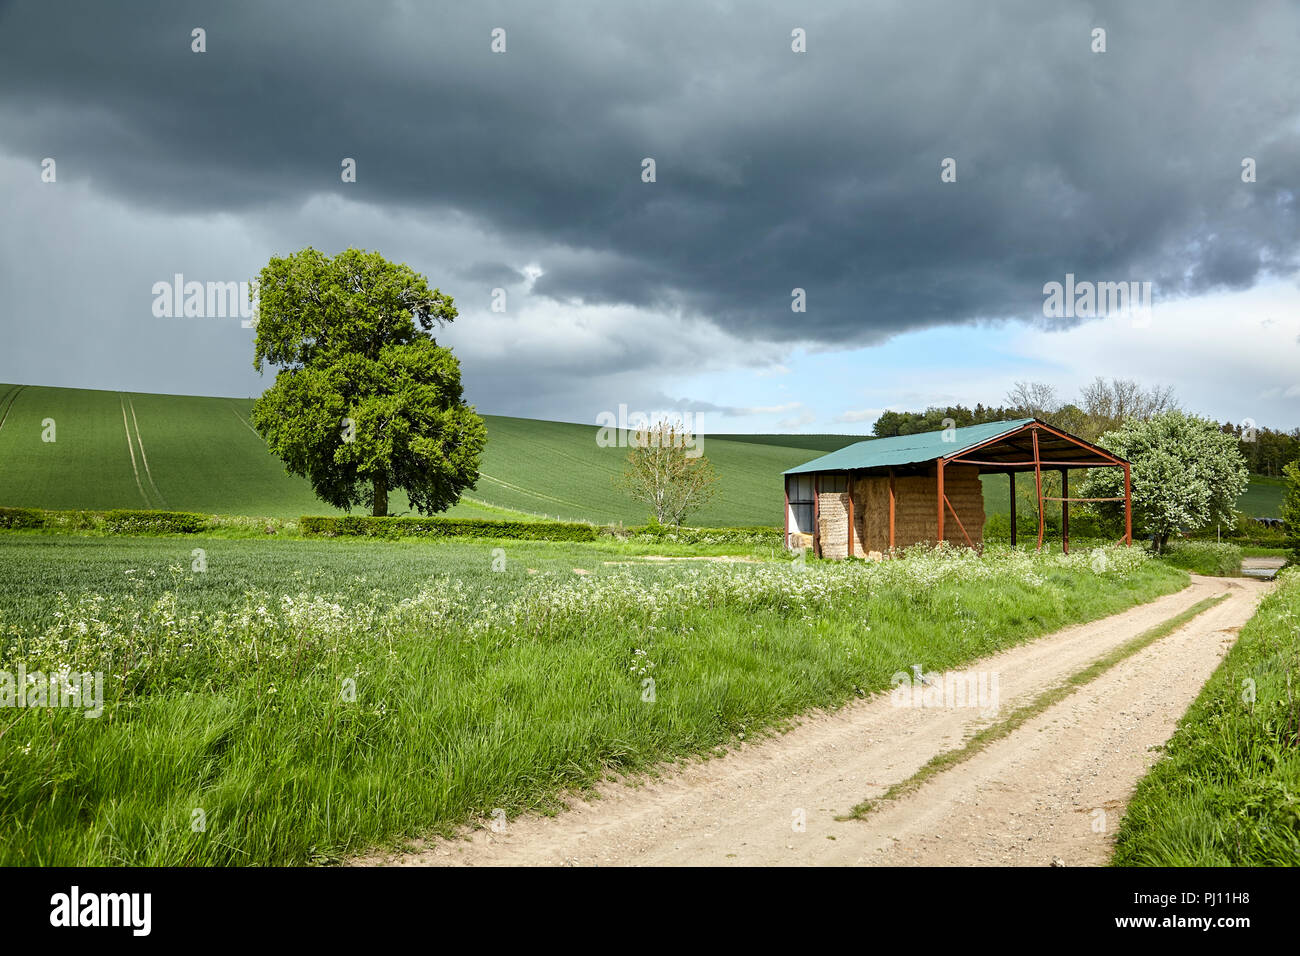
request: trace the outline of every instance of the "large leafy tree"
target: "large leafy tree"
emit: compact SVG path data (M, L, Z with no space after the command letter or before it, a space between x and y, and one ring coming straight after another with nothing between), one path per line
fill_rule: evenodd
M445 510L475 483L487 431L481 418L464 402L458 362L450 350L435 343L432 327L453 321L457 314L451 297L429 288L426 279L404 264L393 264L377 253L350 249L332 257L310 247L288 256L272 258L255 281L258 300L254 367L277 366L276 381L253 406L252 423L291 473L308 478L320 499L339 508L367 505L375 516L387 515L389 493L402 489L414 509L424 514Z
M1219 523L1230 529L1235 524L1234 505L1248 482L1248 472L1234 436L1222 433L1216 423L1178 411L1169 411L1144 420L1132 419L1101 436L1098 445L1130 461L1134 526L1152 538L1155 550L1163 551L1170 535ZM1112 497L1123 495L1122 472L1116 468L1089 470L1080 497ZM1117 521L1122 512L1122 502L1094 506L1106 518Z

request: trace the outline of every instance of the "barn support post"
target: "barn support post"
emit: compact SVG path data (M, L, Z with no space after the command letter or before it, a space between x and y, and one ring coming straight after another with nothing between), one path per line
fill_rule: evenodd
M1017 541L1017 520L1016 497L1016 473L1012 471L1008 473L1009 479L1010 509L1010 544L1012 548L1016 547Z
M814 493L813 506L813 552L815 557L821 557L820 526L819 514L820 496L820 473L815 472L813 478L813 489Z
M1069 505L1068 470L1061 469L1062 483L1062 546L1064 555L1069 553Z
M784 545L788 550L790 545L790 539L789 518L790 514L789 495L789 475L783 476L784 498Z
M847 509L848 529L847 555L851 558L854 554L854 513L853 492L854 488L853 479L853 473L851 469L848 473L847 483L848 491L848 505Z
M1033 448L1038 517L1038 533L1037 550L1041 552L1044 536L1044 522L1041 465L1038 438L1038 431L1035 427L1031 432Z
M941 457L937 463L937 539L936 544L941 544L944 540L945 511L944 470L945 462Z
M896 503L894 470L891 466L889 470L889 505L888 528L888 546L891 554L895 547L895 511Z
M1130 464L1126 463L1123 465L1124 473L1125 526L1125 541L1127 546L1132 546L1132 514L1130 468Z

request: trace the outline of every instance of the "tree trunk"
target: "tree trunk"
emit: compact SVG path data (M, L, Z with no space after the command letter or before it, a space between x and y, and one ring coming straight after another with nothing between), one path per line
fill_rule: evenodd
M373 501L372 516L386 516L388 512L388 490L385 477L376 478L373 485Z

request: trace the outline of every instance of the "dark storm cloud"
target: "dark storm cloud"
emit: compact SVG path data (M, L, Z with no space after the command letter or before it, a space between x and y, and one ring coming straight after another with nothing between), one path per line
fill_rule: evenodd
M503 287L520 283L526 280L526 276L518 270L504 263L478 262L458 270L458 276L464 280Z
M1300 235L1294 190L1300 174L1300 12L1286 3L1006 3L786 4L585 4L259 3L0 4L0 148L32 160L58 156L60 177L161 212L266 215L326 193L400 212L464 216L519 247L584 251L547 268L532 290L561 302L630 304L707 317L738 335L849 345L911 328L1038 312L1044 283L1071 273L1099 281L1152 280L1161 296L1249 286L1265 271L1294 269ZM486 264L459 275L467 284L518 282L515 267ZM1246 155L1259 161L1258 183L1242 184L1239 164ZM341 158L357 159L358 183L339 183ZM206 28L208 53L190 52L190 29ZM790 52L791 28L807 29L808 53ZM488 51L493 27L507 29L507 53ZM940 183L940 160L957 159L957 183ZM807 289L808 313L789 310L793 287ZM1092 28L1107 29L1107 53L1090 52ZM657 183L641 183L641 159L656 159Z

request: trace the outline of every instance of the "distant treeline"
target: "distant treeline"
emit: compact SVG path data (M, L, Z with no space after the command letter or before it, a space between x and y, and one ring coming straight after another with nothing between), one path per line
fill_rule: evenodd
M1249 440L1250 436L1248 429L1226 422L1221 425L1222 432L1238 435L1239 448L1252 473L1274 477L1281 477L1283 467L1290 462L1300 460L1300 427L1288 433L1265 427L1256 426L1253 431L1253 440Z
M942 430L954 422L956 427L964 427L981 423L1027 417L1012 408L977 405L972 409L962 405L927 408L925 412L908 412L886 411L875 422L872 431L874 437L890 437Z
M1077 402L1060 401L1054 386L1045 383L1018 382L1007 396L1007 405L929 407L923 412L886 411L876 420L872 432L875 437L889 437L941 430L951 425L958 427L1033 416L1094 443L1128 418L1146 418L1179 407L1170 387L1145 388L1132 380L1112 379L1108 381L1099 377L1082 389ZM1238 424L1224 422L1221 431L1238 436L1240 450L1252 473L1279 478L1285 464L1300 459L1300 427L1286 432L1245 422Z

